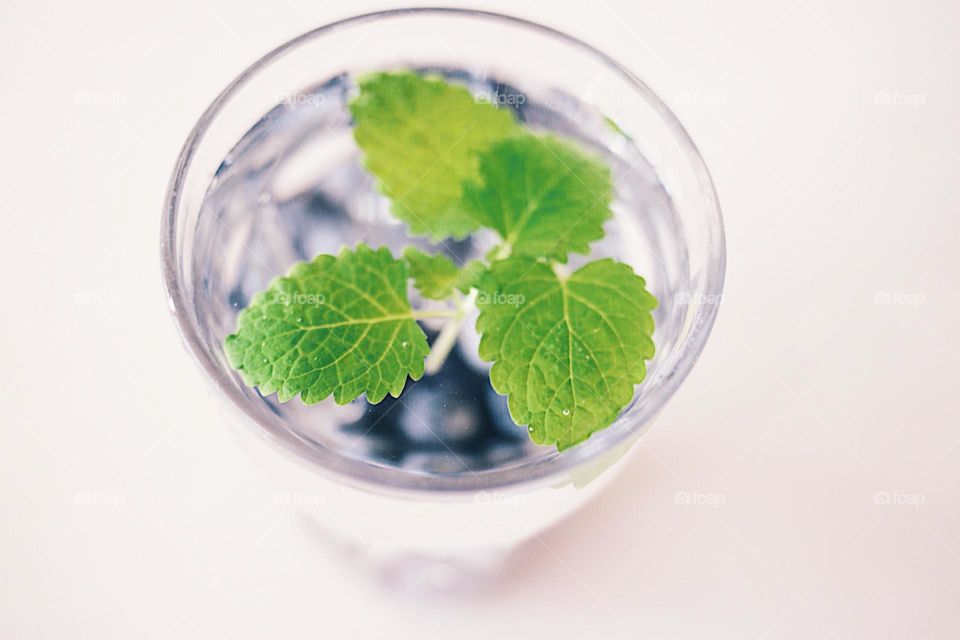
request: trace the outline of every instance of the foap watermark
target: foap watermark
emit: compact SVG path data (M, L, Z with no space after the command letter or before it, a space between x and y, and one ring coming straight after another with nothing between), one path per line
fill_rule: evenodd
M476 96L476 102L483 104L491 104L502 107L518 107L526 104L527 98L525 94L518 92L502 92L497 91L491 94L480 94Z
M124 93L110 92L84 91L78 91L73 96L73 103L77 105L88 106L105 106L118 108L126 102L126 97Z
M297 292L278 292L273 299L274 303L285 305L289 305L294 304L308 306L321 306L325 304L326 298L324 294L307 293Z
M726 96L722 93L704 93L697 91L682 91L675 94L674 99L675 103L679 105L690 105L709 106L714 108L718 108L726 102Z
M918 108L925 104L927 99L927 95L920 93L902 93L898 91L878 91L873 96L873 101L875 105L892 106L908 106Z
M924 294L916 293L907 293L892 291L879 291L874 294L873 299L874 304L886 306L909 306L918 307L924 304L926 299Z
M273 504L295 506L307 506L318 507L322 505L326 502L326 498L323 494L281 491L275 494L273 498Z
M505 305L517 308L524 304L526 300L525 296L521 294L507 293L498 291L490 292L479 291L476 301L478 305Z
M296 92L294 93L283 93L278 96L278 102L285 105L294 106L304 106L319 107L326 103L327 97L325 94L315 93L306 93Z
M678 293L675 299L678 304L686 306L691 304L706 305L719 305L722 299L722 294L716 294L694 293L684 291Z
M888 505L901 506L908 506L917 509L926 502L926 496L922 493L914 493L899 491L878 491L873 496L873 500L874 504L884 506Z
M714 508L718 508L727 502L724 494L695 491L679 491L674 494L674 503L678 505L709 506Z
M81 306L110 306L116 308L120 307L124 301L123 294L107 292L79 291L74 294L74 303Z
M474 494L474 502L480 504L494 504L511 506L517 508L522 505L525 500L524 496L522 495L496 491L482 491Z
M126 501L126 495L121 493L109 493L97 491L80 491L74 494L73 499L74 504L82 506L105 506L118 508L124 505Z

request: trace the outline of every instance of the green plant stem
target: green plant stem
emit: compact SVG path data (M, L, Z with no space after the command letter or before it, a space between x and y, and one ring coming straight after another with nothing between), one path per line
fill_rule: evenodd
M478 290L474 287L466 296L458 300L456 310L447 315L441 316L423 316L427 317L452 317L451 321L445 325L431 347L430 352L425 361L425 374L431 375L439 371L457 341L467 315L476 309L476 302L478 295ZM503 241L490 255L491 262L507 258L512 250L511 242ZM418 314L427 312L414 312L414 317L418 319Z
M430 375L440 370L453 347L456 343L466 317L476 306L478 291L474 288L462 299L458 303L456 316L442 328L440 333L434 342L426 359L424 369L425 374Z
M496 249L491 255L491 261L495 261L499 260L504 259L510 256L512 249L512 244L507 241L503 241Z
M437 318L450 318L455 319L461 316L459 309L433 309L415 310L412 312L412 316L415 320L419 320Z
M550 265L553 271L561 282L565 281L569 278L570 274L569 267L565 264L554 261L550 261Z

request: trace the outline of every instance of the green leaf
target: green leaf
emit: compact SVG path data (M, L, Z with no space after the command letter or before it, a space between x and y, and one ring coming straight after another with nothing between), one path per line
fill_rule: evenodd
M225 347L230 364L240 371L247 384L258 387L263 396L277 391L279 401L284 402L300 393L303 403L313 404L333 394L337 404L345 404L365 393L369 402L378 404L388 393L397 398L403 389L408 376L415 380L423 374L425 357L429 351L426 337L414 318L406 293L408 275L406 263L393 257L387 249L372 250L363 244L353 250L344 249L338 256L319 255L313 261L296 264L287 276L276 279L267 290L256 295L250 306L240 313L236 333L227 337Z
M468 293L472 287L475 287L487 270L487 266L481 261L477 260L473 260L464 265L460 271L456 286L462 293Z
M482 262L472 261L459 268L446 256L442 254L428 254L412 246L406 249L404 253L414 285L426 299L444 300L453 295L454 289L460 290L464 293L468 292L486 268Z
M408 265L410 275L414 281L414 285L425 298L443 300L451 296L460 273L456 265L447 257L441 254L427 254L415 247L410 246L405 250L404 255Z
M393 214L408 223L413 233L439 239L451 236L460 238L477 228L477 223L463 208L461 200L462 183L466 179L477 177L477 152L514 131L516 126L510 113L475 99L466 88L407 72L372 74L361 80L359 96L351 102L350 108L356 123L354 137L364 153L364 165L378 178L381 191L391 199Z
M611 215L612 186L609 169L600 161L553 137L527 134L498 141L480 155L480 173L483 181L464 184L464 205L478 223L496 230L510 247L512 255L521 255L565 261L568 253L589 253L589 243L604 236L603 224Z
M480 357L493 363L491 381L495 390L508 396L511 415L518 425L527 425L534 441L541 444L555 443L559 449L570 447L611 424L632 398L635 385L642 381L646 373L645 361L654 356L652 311L658 302L645 288L645 282L627 265L608 259L591 262L567 277L559 276L548 264L530 258L516 256L495 263L479 285L477 330L481 333Z

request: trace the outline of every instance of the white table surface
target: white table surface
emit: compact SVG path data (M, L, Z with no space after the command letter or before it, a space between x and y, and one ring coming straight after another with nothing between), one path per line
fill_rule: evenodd
M960 638L960 219L959 5L951 0L908 2L473 2L539 20L596 43L634 70L671 104L698 144L716 180L728 230L728 286L717 326L701 360L622 475L595 502L527 548L506 574L478 593L437 598L388 589L328 548L283 507L220 420L215 400L180 344L162 298L158 260L159 212L168 175L189 128L215 94L257 56L302 31L340 17L386 6L379 2L43 2L0 0L0 114L3 119L0 360L0 638L388 637L657 638ZM699 495L705 504L678 504L677 495Z

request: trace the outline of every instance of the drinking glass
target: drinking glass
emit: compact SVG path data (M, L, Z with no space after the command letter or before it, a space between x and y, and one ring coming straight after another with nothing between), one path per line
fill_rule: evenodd
M638 78L601 51L559 31L518 18L481 11L446 9L402 9L361 15L306 32L257 60L216 98L189 133L170 180L162 221L162 265L169 303L185 343L209 379L252 454L276 476L278 501L296 505L326 533L392 579L410 580L432 567L428 578L439 585L501 564L511 550L584 504L612 478L627 453L688 374L708 338L722 290L725 258L721 215L709 174L693 143L666 105ZM295 400L282 404L246 386L228 364L222 342L251 296L296 262L361 242L398 249L415 240L389 214L389 202L377 192L352 139L348 103L363 73L399 67L437 74L468 87L476 97L510 109L530 128L573 138L608 161L614 180L613 218L590 258L611 255L632 265L661 303L655 313L656 356L648 363L648 375L614 424L566 451L531 444L524 429L510 423L503 400L486 383L486 364L476 358L476 333L469 329L435 381L410 383L402 396L375 408L360 400L341 408L326 401L308 408ZM443 249L464 258L483 254L482 233L477 241L448 242Z

